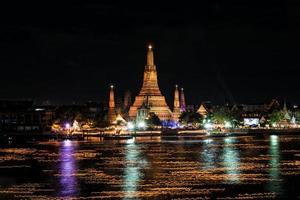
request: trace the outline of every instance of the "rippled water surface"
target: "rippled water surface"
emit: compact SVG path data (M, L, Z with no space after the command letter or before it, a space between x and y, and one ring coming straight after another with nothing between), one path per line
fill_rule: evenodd
M0 147L0 199L60 199L64 197L84 197L88 199L199 199L206 198L229 199L241 199L300 198L300 136L296 135L272 135L226 137L222 138L203 137L146 137L124 140L106 140L99 138L90 138L84 141L53 141L16 144Z

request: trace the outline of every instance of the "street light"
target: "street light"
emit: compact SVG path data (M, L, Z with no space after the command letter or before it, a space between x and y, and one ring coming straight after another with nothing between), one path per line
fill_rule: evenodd
M70 129L71 125L70 127L70 123L66 123L65 125L65 129Z
M224 124L225 128L231 128L232 126L230 122L226 121L225 122L225 126Z
M133 130L135 127L134 123L132 122L128 122L127 127L129 130Z
M205 123L204 126L205 129L212 129L212 124L210 123Z
M139 123L138 121L138 125L137 123L138 128L143 129L147 126L146 125L144 121L140 121Z
M136 135L136 126L135 122L128 122L127 125L128 130L130 131L134 131L134 135Z

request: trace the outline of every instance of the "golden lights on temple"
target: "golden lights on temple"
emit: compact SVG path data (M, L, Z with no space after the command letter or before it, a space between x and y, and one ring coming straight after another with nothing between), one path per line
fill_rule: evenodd
M144 70L143 80L142 87L139 93L135 98L132 105L131 104L127 112L122 115L130 120L135 119L139 115L139 111L141 111L146 115L150 113L154 113L158 116L160 120L169 120L178 121L180 115L185 109L185 99L182 87L180 90L178 85L175 86L174 100L173 112L172 112L160 90L158 82L158 76L155 63L154 62L154 58L153 45L148 43L147 49L146 60L146 64ZM108 115L110 123L115 120L116 112L114 106L114 86L112 85L110 86L109 107L109 113Z

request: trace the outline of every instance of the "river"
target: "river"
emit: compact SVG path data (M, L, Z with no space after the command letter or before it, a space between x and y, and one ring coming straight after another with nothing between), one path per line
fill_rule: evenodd
M108 140L101 138L92 137L82 141L65 140L61 141L27 141L7 144L0 147L0 199L39 199L43 198L54 199L84 197L90 199L197 199L205 198L224 199L245 199L300 198L300 135L295 134L289 135L266 135L219 137L177 136L161 137L140 137L123 140Z

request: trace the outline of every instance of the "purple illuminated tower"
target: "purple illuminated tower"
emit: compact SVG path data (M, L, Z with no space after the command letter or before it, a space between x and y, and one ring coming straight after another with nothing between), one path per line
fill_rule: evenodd
M186 110L186 104L185 99L184 90L185 89L181 88L180 100L180 104L181 112L185 112Z

